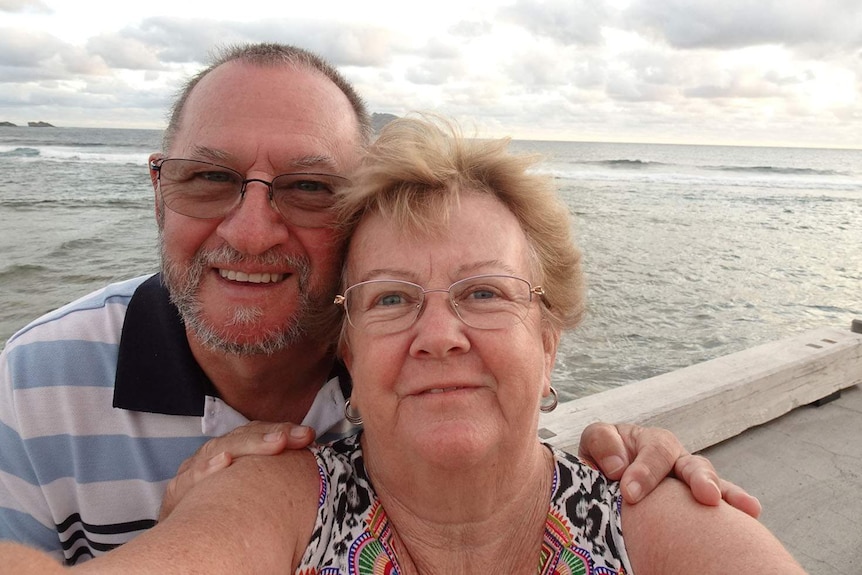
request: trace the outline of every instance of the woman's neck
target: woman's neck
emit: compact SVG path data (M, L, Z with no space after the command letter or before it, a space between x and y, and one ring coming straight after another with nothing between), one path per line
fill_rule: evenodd
M502 461L489 461L455 470L430 468L419 463L403 474L404 466L397 475L375 467L375 458L364 455L369 476L388 517L393 533L393 541L403 573L414 574L498 572L502 570L513 573L534 572L539 563L542 538L549 507L554 461L552 453L534 439L535 444L526 445L521 453L506 454Z

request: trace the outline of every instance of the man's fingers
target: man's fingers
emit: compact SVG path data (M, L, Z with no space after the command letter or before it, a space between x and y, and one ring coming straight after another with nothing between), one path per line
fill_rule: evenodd
M693 455L688 455L679 459L675 467L675 475L689 485L696 500L702 504L709 505L718 505L722 499L733 507L757 519L762 511L761 505L757 498L750 495L742 488L729 481L721 479L709 460L701 456Z
M270 455L278 453L287 448L295 449L305 447L310 444L314 437L314 431L310 428L293 424L288 422L282 423L251 422L223 436L211 439L199 449L198 455L206 461L222 452L228 453L234 458L250 455Z
M222 452L207 460L198 457L196 465L190 465L186 470L181 472L168 483L159 513L159 521L163 521L172 511L189 490L205 478L214 473L229 466L232 460L229 454Z
M314 430L309 427L286 423L251 422L223 436L214 438L208 441L192 456L180 465L177 475L167 486L159 516L159 521L165 519L190 489L210 475L228 466L237 458L250 455L274 455L282 452L286 449L299 449L308 446L314 439Z
M605 423L592 423L586 427L582 433L578 452L579 458L594 463L608 477L612 479L619 479L628 464L628 452L617 426Z
M719 504L722 499L722 493L719 486L719 478L717 473L709 460L701 456L688 454L678 459L674 468L675 475L689 486L695 499L701 504L714 506Z
M742 488L726 480L720 480L722 498L730 505L756 519L760 516L762 509L761 504L757 498L749 494Z
M625 500L630 503L636 503L649 493L653 491L664 478L668 476L674 468L674 464L681 455L687 454L677 438L669 431L659 428L649 428L634 426L620 426L620 433L634 456L632 463L624 472L621 478L621 487Z

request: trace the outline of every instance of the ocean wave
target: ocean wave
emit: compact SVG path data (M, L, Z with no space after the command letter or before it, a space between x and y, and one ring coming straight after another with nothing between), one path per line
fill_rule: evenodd
M17 147L7 150L0 150L0 157L12 158L17 157L23 157L28 158L40 156L40 150L35 148L25 147Z
M774 166L703 166L702 169L708 170L749 173L768 174L804 175L821 176L849 176L849 173L835 170L822 170L811 168L778 167Z
M667 165L661 162L645 160L614 159L612 160L602 160L581 162L582 164L605 166L613 168L629 168L636 169L657 167Z
M42 198L38 199L28 198L19 198L0 200L0 206L16 210L63 208L92 210L102 208L133 208L152 209L152 198L149 194L142 198L102 198L96 201L92 198Z
M42 265L27 263L29 264L13 264L0 269L0 282L6 279L14 279L18 281L49 271L47 267Z

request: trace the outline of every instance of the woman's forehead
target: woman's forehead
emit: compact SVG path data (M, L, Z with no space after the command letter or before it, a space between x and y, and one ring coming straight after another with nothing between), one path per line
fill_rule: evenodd
M351 281L361 281L368 278L358 278L378 269L397 269L416 272L421 275L438 272L451 273L461 269L482 265L488 268L494 267L494 262L498 263L501 273L507 267L518 273L526 271L528 247L526 238L518 221L509 209L494 197L486 194L467 194L451 211L446 222L439 222L439 226L425 232L413 229L403 229L395 219L376 213L366 215L355 230L348 254L348 268L351 273Z

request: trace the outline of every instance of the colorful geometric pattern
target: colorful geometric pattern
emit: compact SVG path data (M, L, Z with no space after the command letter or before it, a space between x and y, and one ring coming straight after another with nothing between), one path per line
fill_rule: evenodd
M358 439L334 443L335 450L316 452L325 486L320 489L326 500L319 512L314 534L297 573L301 575L398 575L401 571L392 526L366 475ZM576 458L565 453L554 451L556 463L537 571L538 575L626 575L628 560L625 554L620 525L621 498L618 484L611 482ZM506 566L501 564L499 572L506 573Z

